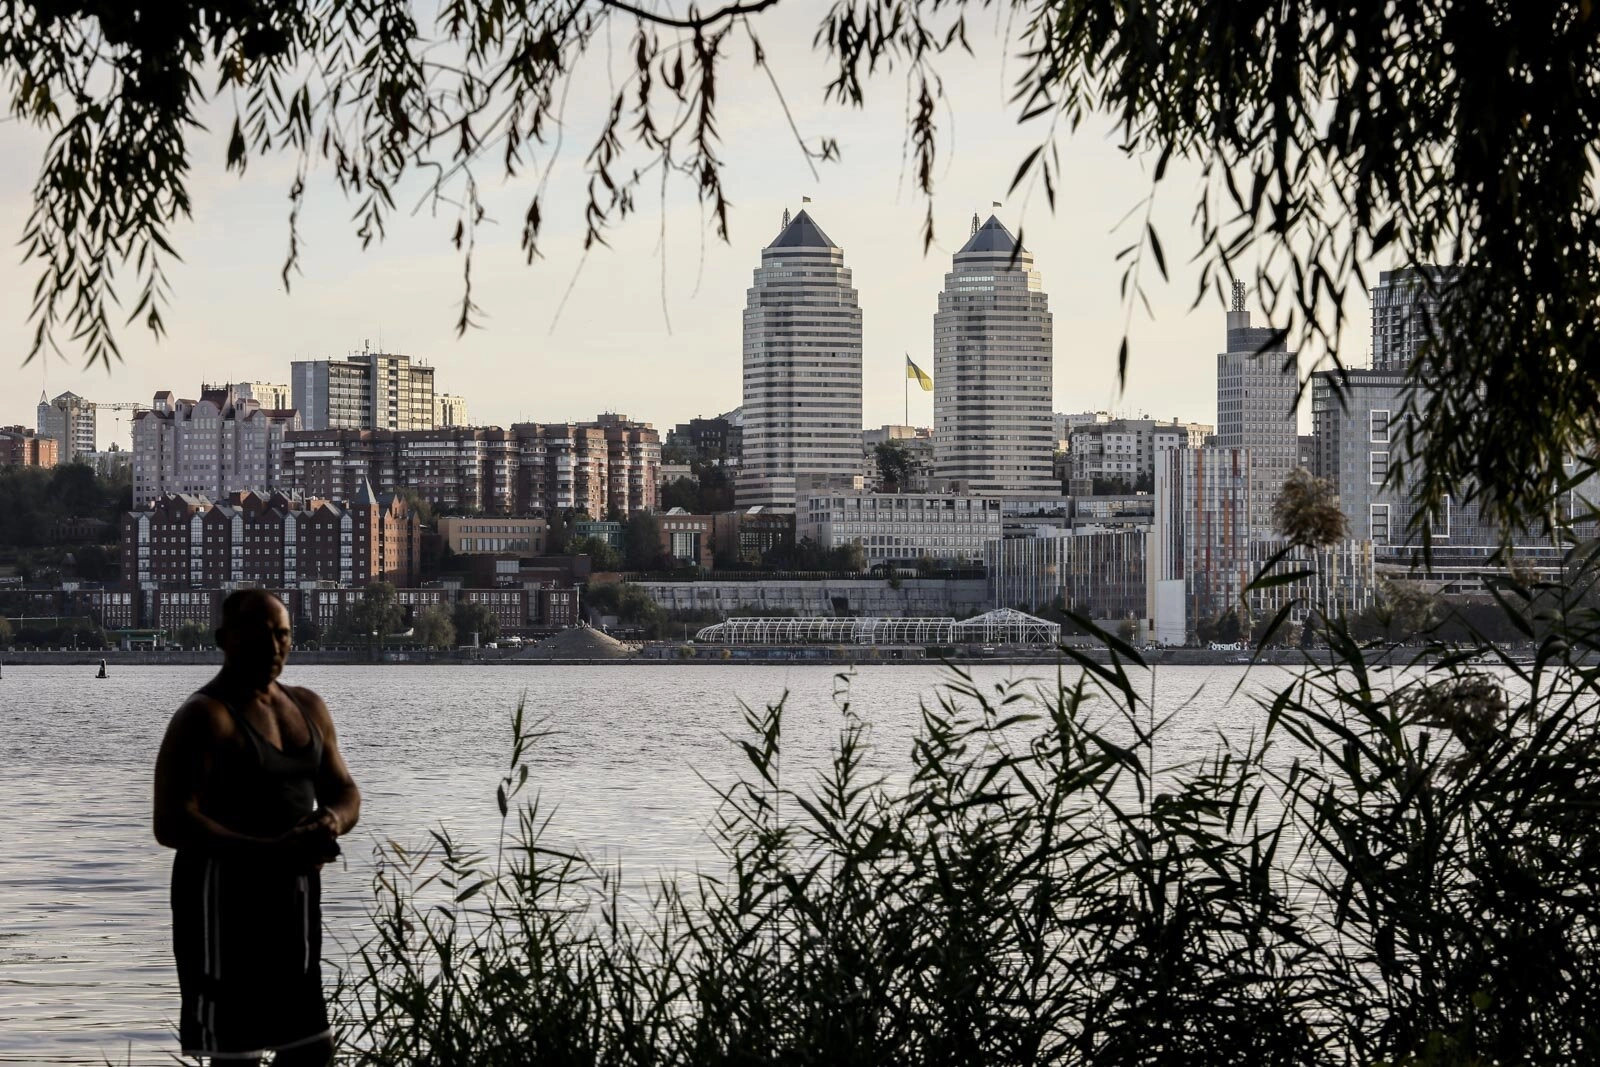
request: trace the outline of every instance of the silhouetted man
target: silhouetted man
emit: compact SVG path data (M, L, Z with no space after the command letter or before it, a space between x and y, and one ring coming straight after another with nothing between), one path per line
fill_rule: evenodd
M361 798L337 747L334 725L322 700L310 690L276 683L291 647L290 617L280 600L263 590L243 590L227 597L216 639L226 657L221 671L176 711L162 743L155 770L154 832L159 843L177 850L172 877L173 942L182 996L180 1035L184 1053L231 1064L255 1062L268 1050L277 1050L276 1065L325 1065L334 1053L320 975L321 924L319 867L339 854L337 838L357 823Z

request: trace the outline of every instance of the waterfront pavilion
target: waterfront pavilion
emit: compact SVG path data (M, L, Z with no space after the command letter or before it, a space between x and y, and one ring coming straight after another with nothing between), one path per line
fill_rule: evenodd
M1059 643L1061 626L1012 609L1000 609L960 621L947 617L762 617L732 618L697 631L696 642L731 645L789 645L824 644L949 646L964 644L1053 646Z

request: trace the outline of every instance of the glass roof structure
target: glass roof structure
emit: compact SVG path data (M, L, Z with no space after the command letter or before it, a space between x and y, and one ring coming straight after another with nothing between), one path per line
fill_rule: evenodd
M773 617L732 618L697 631L696 641L713 644L752 645L846 644L867 645L950 645L978 643L1041 646L1053 646L1059 643L1061 626L1012 609L1000 609L961 621L946 617L813 617L809 618Z

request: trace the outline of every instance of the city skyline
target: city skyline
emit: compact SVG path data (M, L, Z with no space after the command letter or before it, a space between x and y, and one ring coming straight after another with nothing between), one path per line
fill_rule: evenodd
M901 423L903 353L932 367L932 316L949 257L967 237L970 215L1001 199L997 214L1049 268L1053 311L1069 344L1058 345L1054 385L1057 411L1108 409L1211 422L1212 317L1224 308L1213 295L1190 312L1194 291L1186 197L1159 198L1152 216L1168 248L1171 283L1145 271L1154 319L1133 313L1129 389L1119 400L1115 387L1117 349L1126 316L1116 252L1135 235L1115 228L1148 183L1148 162L1125 157L1103 123L1078 133L1052 215L1041 190L1006 190L1037 132L1017 127L993 41L978 41L976 58L949 65L951 154L942 160L933 210L937 239L924 253L919 232L927 206L902 171L903 112L884 94L859 113L823 106L813 89L821 66L807 48L771 53L801 132L839 137L843 161L818 164L815 180L784 124L771 122L776 104L763 75L729 69L722 128L729 150L730 240L724 244L705 228L691 188L669 186L664 221L653 202L590 254L581 271L581 166L569 158L551 172L545 259L528 268L515 246L525 186L489 190L491 218L478 237L474 297L485 310L485 328L453 336L462 264L446 239L454 219L408 218L365 254L350 231L347 202L315 175L302 220L303 272L284 295L278 275L288 240L284 194L293 174L287 162L254 164L243 179L222 172L223 134L195 142L194 222L180 226L167 339L156 345L140 327L124 329L125 363L84 373L76 359L20 366L31 339L27 318L33 270L13 261L0 268L0 349L14 354L3 379L18 386L0 397L0 424L28 423L40 388L105 402L135 400L190 379L285 381L291 360L339 358L367 343L430 363L451 392L468 397L477 424L559 420L608 408L664 426L738 406L741 312L751 262L788 210L812 196L812 213L849 257L864 311L864 425ZM30 198L31 167L0 177L0 232L21 233ZM36 160L42 140L14 125L0 132L0 145L12 159ZM1365 359L1365 296L1349 304L1348 361ZM599 107L603 77L589 100L574 90L574 128ZM912 423L932 425L931 396L912 397ZM207 125L226 131L225 109L216 109ZM1174 160L1167 183L1188 179ZM657 247L665 226L665 276Z

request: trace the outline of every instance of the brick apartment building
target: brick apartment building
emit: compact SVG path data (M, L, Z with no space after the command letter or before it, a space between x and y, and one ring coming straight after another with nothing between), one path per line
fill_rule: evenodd
M280 492L265 496L251 492L235 493L223 504L195 496L168 493L146 509L125 514L122 525L122 572L125 581L147 590L173 586L208 588L251 585L275 588L318 580L358 586L377 579L400 585L416 585L418 573L419 535L416 518L404 500L390 493L380 497L364 483L352 499L342 503L316 498L293 497Z
M496 428L453 428L413 431L340 429L306 430L288 434L284 447L284 479L298 494L326 499L350 499L368 482L380 493L392 493L407 487L437 507L505 515L514 509L514 479L517 462L516 439L507 431Z
M34 430L21 426L0 427L0 467L22 466L47 468L56 466L59 459L59 443L52 437L38 435Z
M660 454L659 435L649 426L618 415L603 415L597 422L555 424L523 423L506 429L454 427L423 431L355 430L307 430L289 434L284 447L284 481L303 495L335 499L349 498L364 478L384 494L408 487L437 507L493 515L523 515L574 510L602 519L613 510L626 515L656 508Z

